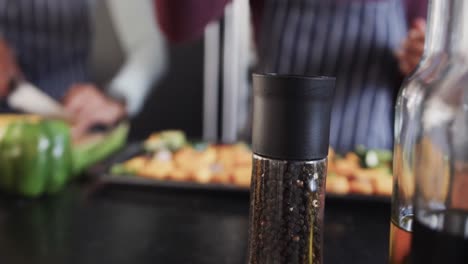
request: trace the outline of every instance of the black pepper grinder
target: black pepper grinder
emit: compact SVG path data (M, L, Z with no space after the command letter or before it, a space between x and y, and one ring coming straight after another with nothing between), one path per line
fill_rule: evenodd
M292 264L297 263L322 264L323 221L327 159L329 145L330 115L336 78L324 77L313 77L267 74L253 74L254 96L253 141L254 162L251 189L248 264Z

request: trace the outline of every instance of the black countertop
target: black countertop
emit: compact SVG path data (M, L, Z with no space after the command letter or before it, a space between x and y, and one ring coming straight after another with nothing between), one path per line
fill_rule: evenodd
M14 264L33 263L43 264L68 263L110 263L114 264L125 263L133 264L156 263L245 263L247 243L248 213L248 198L246 194L187 191L180 191L164 189L133 189L120 186L93 188L89 184L72 186L54 198L45 198L37 200L20 200L4 197L0 197L0 263ZM332 199L328 199L326 203L324 260L326 264L345 263L373 264L386 263L388 250L389 204L381 203L355 202Z

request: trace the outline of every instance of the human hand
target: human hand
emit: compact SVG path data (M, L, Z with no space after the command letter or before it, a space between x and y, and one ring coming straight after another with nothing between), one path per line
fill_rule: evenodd
M419 18L414 21L413 25L409 31L406 38L397 52L396 51L396 56L398 60L400 72L406 75L410 74L416 67L419 63L423 54L424 50L425 36L426 23L424 19Z
M89 128L95 125L112 125L114 124L126 116L126 109L125 104L115 101L104 94L92 84L76 84L71 87L64 100L65 109L69 112L74 122L72 132L74 139L79 138L85 134Z
M14 56L12 51L4 40L0 38L0 98L1 98L7 95L10 82L21 74L18 67Z

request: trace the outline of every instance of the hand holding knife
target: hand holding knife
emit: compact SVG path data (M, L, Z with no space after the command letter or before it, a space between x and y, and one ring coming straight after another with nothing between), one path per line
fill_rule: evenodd
M74 136L79 137L92 131L99 130L99 131L111 129L118 122L126 117L126 105L114 100L98 89L93 84L85 83L79 83L75 84L70 87L63 87L67 92L62 104L58 102L49 96L43 91L25 80L18 66L14 53L4 40L0 36L0 105L6 105L11 109L21 112L32 113L50 118L61 119L73 125Z
M61 104L46 94L41 90L39 88L28 82L23 80L15 80L11 82L9 94L2 98L8 106L14 110L22 112L35 114L51 118L61 119L72 124L72 117Z

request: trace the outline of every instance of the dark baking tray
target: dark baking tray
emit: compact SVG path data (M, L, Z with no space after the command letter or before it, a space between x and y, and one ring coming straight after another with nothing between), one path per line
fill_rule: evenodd
M182 191L202 191L219 192L242 193L248 195L250 190L247 188L233 185L217 184L212 183L202 184L188 181L182 182L163 180L158 180L128 175L119 175L119 176L110 174L110 169L114 164L123 162L137 155L143 154L144 151L141 143L130 143L118 153L113 155L104 161L93 166L87 171L87 175L93 178L97 179L99 188L104 188L107 186L125 186L142 187L147 190L156 188L163 189L176 189ZM355 194L343 195L327 194L327 200L331 199L336 200L344 200L360 202L378 202L389 203L391 198L383 196L368 196Z

